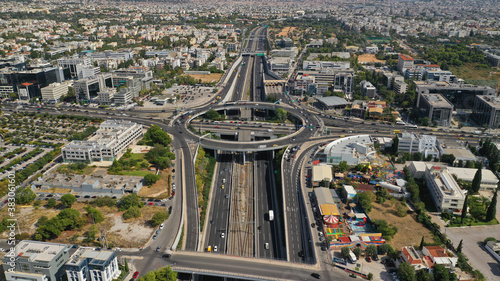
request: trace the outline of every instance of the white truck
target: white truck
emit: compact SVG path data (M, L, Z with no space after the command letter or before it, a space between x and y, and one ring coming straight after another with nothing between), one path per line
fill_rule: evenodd
M269 215L268 213L269 217L269 221L273 221L274 219L274 214L273 210L269 210Z
M356 263L357 259L355 254L354 254L352 250L349 250L349 259L353 264Z

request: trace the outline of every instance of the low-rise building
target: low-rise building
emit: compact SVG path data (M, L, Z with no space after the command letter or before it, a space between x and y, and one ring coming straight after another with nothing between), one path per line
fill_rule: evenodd
M356 135L338 139L330 143L325 147L324 152L326 156L326 161L328 164L337 165L342 161L346 161L348 165L354 165L368 163L368 158L374 156L376 151L373 146L373 139L368 135Z
M488 241L485 247L488 252L499 262L500 262L500 242L496 241Z
M95 250L94 248L80 247L68 260L65 265L65 270L68 281L111 281L119 277L121 272L119 269L115 251L107 250Z
M343 187L343 191L344 195L347 199L347 200L351 200L355 198L357 194L357 192L354 188L354 187L350 185L345 185L344 183Z
M426 169L425 177L428 189L439 212L446 212L446 211L458 214L462 213L465 197L465 193L459 186L447 168L443 167L434 166Z
M108 120L101 124L99 129L92 138L87 141L73 141L66 145L62 149L62 154L64 162L81 162L104 161L114 161L131 143L139 138L143 134L142 129L142 125L128 121Z
M55 281L62 280L62 268L65 262L69 257L69 252L73 245L24 240L18 243L13 250L2 257L3 267L5 274L6 281L17 281L21 280L40 281ZM11 270L12 259L14 259L14 270Z
M68 83L53 83L43 88L41 88L41 90L42 100L48 102L59 102L61 98L61 97L65 96L68 92Z
M398 150L401 151L411 153L420 152L425 157L431 156L435 157L439 156L439 152L436 146L436 137L427 135L418 135L414 133L403 132L399 140Z
M330 96L326 97L315 97L318 103L318 107L326 110L337 109L342 109L346 107L349 103L344 99L339 97L333 96Z
M403 260L413 266L416 270L420 269L425 268L425 265L422 260L422 255L412 246L406 246L401 249L401 251L400 255Z
M333 178L332 172L332 168L330 166L326 165L314 165L312 169L312 182L313 186L319 186L320 182L325 181L327 182L331 182Z
M458 260L458 257L455 255L449 250L445 249L440 246L424 246L422 250L422 253L427 256L430 257L434 265L438 264L443 266L447 268L453 268L455 267Z
M115 94L114 95L114 103L118 105L124 105L128 104L132 102L133 95L131 91L127 88L121 88L119 92Z
M269 62L271 71L281 71L285 72L289 71L290 68L292 64L292 60L288 57L274 57Z

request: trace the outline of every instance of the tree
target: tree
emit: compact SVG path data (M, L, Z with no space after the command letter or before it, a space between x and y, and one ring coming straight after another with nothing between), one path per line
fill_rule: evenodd
M123 215L123 217L125 220L133 218L138 218L142 215L140 210L139 207L135 206L131 206Z
M378 247L378 252L383 255L392 253L393 251L394 253L394 250L390 244L385 243L379 246Z
M457 253L462 253L463 243L463 238L462 241L461 239L457 248Z
M479 191L482 178L482 169L480 166L479 168L476 172L472 182L471 189L471 193L475 194L476 193Z
M213 120L220 120L221 118L220 114L216 111L213 109L208 110L205 114L206 115L208 119Z
M465 217L466 219L467 212L467 208L468 194L466 194L466 198L465 196L462 212L461 217L461 224L463 224Z
M348 170L349 168L349 166L346 161L341 161L339 164L339 170L342 172L344 172Z
M384 220L373 220L372 222L375 226L379 232L381 232L385 239L389 240L391 238L396 234L398 230L396 226L390 225Z
M76 197L74 195L70 194L66 194L61 197L61 201L64 206L69 208L70 207L76 202Z
M35 199L36 197L36 195L31 189L27 188L23 190L16 195L16 203L21 205L28 204L32 203Z
M362 254L362 249L359 247L354 247L354 249L352 250L356 257L356 258L360 259L359 258Z
M401 281L414 281L416 276L415 275L415 268L408 263L404 262L402 263L401 263L397 271L397 274Z
M136 193L132 193L132 194L124 196L120 201L118 204L118 209L121 211L127 210L134 206L140 208L143 206L143 205Z
M392 153L393 155L397 155L399 144L399 138L397 134L393 139L392 149Z
M158 226L166 220L168 219L168 214L169 213L160 211L161 212L156 212L153 216L151 220L151 224L154 226Z
M104 221L104 217L101 212L98 209L88 206L84 208L87 212L87 217L94 223L99 223L103 221Z
M145 184L149 186L153 184L158 181L161 177L160 175L157 175L150 173L144 176L144 178Z
M498 190L495 190L492 200L489 206L488 207L486 215L486 221L490 221L494 219L496 217L496 213L497 197Z
M173 271L170 266L168 266L158 269L160 270L148 272L146 275L138 279L137 281L176 281L177 279L177 272Z
M342 247L341 250L341 255L344 259L348 259L350 255L350 248L348 247Z
M128 273L129 269L128 262L126 258L125 257L124 264L124 268L126 273Z
M422 236L421 241L419 246L419 250L422 250L425 245L425 241L424 236Z
M151 141L153 145L154 144L160 144L164 146L168 146L171 142L172 141L170 136L158 126L154 125L149 128L147 132L145 133L144 138L147 141Z
M361 192L356 195L358 204L363 208L366 213L367 213L371 212L372 208L371 201L372 203L372 200L369 195L368 192Z
M416 280L419 281L433 281L433 275L430 273L425 269L421 269L416 272Z
M368 280L373 280L374 275L372 274L374 273L369 273L367 276Z
M57 203L56 199L52 198L50 198L47 202L47 206L48 208L52 208L56 207Z
M278 120L282 123L283 123L287 120L287 116L288 114L284 109L280 108L279 108L277 109L276 110L276 116Z
M445 281L450 281L449 270L442 265L438 264L435 264L433 270L433 272L434 280Z
M368 257L375 257L377 254L377 247L373 245L370 245L366 247L365 252L365 256Z

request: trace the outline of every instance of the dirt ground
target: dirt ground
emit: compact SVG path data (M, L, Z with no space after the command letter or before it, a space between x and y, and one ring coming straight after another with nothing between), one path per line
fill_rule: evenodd
M122 217L123 213L118 211L116 207L96 207L103 214L105 218L104 222L97 224L97 229L107 234L109 246L127 248L138 247L146 242L155 230L147 224L156 211L165 211L165 208L154 206L146 206L141 209L142 216L140 218L123 221ZM38 210L31 206L17 206L17 216L21 218L19 226L21 232L32 234L36 231L36 222L43 216L47 216L49 219L56 216L62 209L53 209L42 207L48 202L44 200ZM71 243L77 242L72 239L76 234L77 241L83 240L91 224L89 223L79 230L65 231L57 238L48 242ZM83 215L87 212L83 209L88 205L85 203L76 203L71 207L77 210ZM5 209L0 212L0 217L7 217ZM7 238L4 232L0 238Z
M372 211L368 214L371 220L382 219L397 227L398 231L397 233L388 243L392 245L394 249L400 249L404 246L414 245L419 246L422 236L425 236L424 240L429 243L433 243L433 237L430 231L420 223L416 221L416 214L409 214L404 217L397 216L391 202L388 200L382 205L372 201Z
M138 195L142 197L152 197L161 199L170 197L170 189L171 183L168 182L168 178L172 173L171 174L171 169L165 169L160 172L161 178L154 184L151 187L145 186L141 189Z
M282 29L277 35L278 36L288 37L288 33L291 32L292 32L297 28L295 27L286 27Z
M219 81L223 74L221 73L212 73L207 75L201 74L189 74L189 76L190 76L196 79L196 80L201 79L203 83L210 83L215 81L215 82Z
M378 60L375 55L376 54L363 54L358 57L358 62L361 63L375 63L379 62L381 63L385 63L385 60Z

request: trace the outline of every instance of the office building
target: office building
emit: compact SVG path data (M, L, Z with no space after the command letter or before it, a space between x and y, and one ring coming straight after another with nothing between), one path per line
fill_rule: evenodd
M411 161L408 166L411 176L418 179L424 178L426 170L431 168L433 166L439 166L433 162ZM480 190L489 190L493 191L497 188L499 181L495 174L491 170L487 169L482 169L482 176L480 184ZM457 179L472 183L474 177L478 169L473 168L447 167L449 173L456 177Z
M421 113L423 117L428 117L432 123L434 123L439 126L450 126L452 117L453 109L453 105L446 98L439 94L422 94L419 105Z
M41 89L42 100L48 102L59 102L60 98L68 93L68 83L53 83Z
M11 92L17 93L20 100L29 100L33 98L42 98L41 92L41 88L45 87L53 83L61 83L64 79L62 69L58 67L50 67L46 68L41 68L24 71L6 71L0 73L0 85L4 86L4 91L12 90Z
M374 98L376 95L376 88L368 81L364 80L360 83L362 94L363 92L363 96L370 98Z
M129 145L143 134L142 129L142 125L128 121L108 120L101 124L99 129L92 138L87 141L73 141L66 145L62 149L62 154L64 162L81 162L104 161L114 161Z
M133 54L132 50L127 50L125 51L113 51L95 52L90 55L96 60L109 59L111 59L125 61L133 59Z
M99 67L95 67L91 65L90 66L86 66L81 64L78 64L76 67L77 71L77 75L78 79L81 79L94 77L98 76L101 72Z
M80 247L68 260L65 265L65 270L68 281L111 281L119 277L121 272L118 267L117 257L115 251L107 250L95 250L94 248Z
M107 88L102 91L98 92L98 103L101 104L109 104L113 103L114 97L116 93L116 89L114 88Z
M412 68L414 64L414 59L409 56L404 54L400 54L398 59L398 63L397 65L399 72L404 73L406 69L411 68Z
M284 38L277 40L277 44L282 47L285 48L290 47L294 47L294 43L292 39L288 37L284 37Z
M272 58L271 58L269 63L270 65L270 70L273 71L280 71L285 72L289 71L290 68L292 64L292 60L288 57L274 57Z
M350 67L350 61L304 61L303 64L303 70L307 70L318 71L324 69L349 69Z
M65 262L69 257L69 252L73 245L24 240L16 244L14 251L8 253L2 257L3 267L5 274L6 281L22 281L26 280L35 281L57 281L62 280L62 268ZM15 269L13 271L9 270L11 266L10 263L12 258L14 258Z
M472 117L479 125L486 125L490 128L496 129L500 127L500 98L493 96L476 96L475 99Z
M396 94L404 94L406 93L408 84L403 81L394 81L394 85L393 88Z
M457 214L461 214L465 198L465 193L459 186L446 167L432 166L434 167L427 168L425 174L426 183L435 204L439 212L452 212Z
M90 101L98 97L98 93L102 89L109 88L113 88L112 77L110 73L103 73L96 76L90 77L85 78L74 81L74 88L77 100Z
M117 105L125 105L131 103L132 101L133 96L131 91L127 88L121 88L119 92L115 94L114 95L114 103Z
M77 78L78 74L77 65L88 66L92 66L92 62L91 58L87 57L83 57L81 58L62 58L57 60L58 66L61 67L68 72L69 76L70 77L66 77L67 79L72 78Z
M476 96L485 95L494 95L495 89L485 86L481 86L443 82L433 82L429 83L421 81L415 81L417 96L417 107L419 107L422 99L422 95L427 94L440 94L448 101L452 104L455 110L469 109L473 109L475 98Z
M414 133L403 132L399 140L398 151L411 153L420 152L424 157L428 157L430 154L434 157L439 157L439 152L436 146L436 136L422 135L420 136Z

